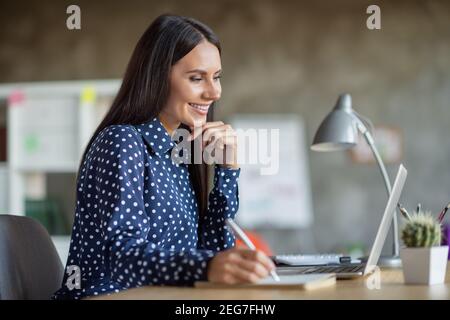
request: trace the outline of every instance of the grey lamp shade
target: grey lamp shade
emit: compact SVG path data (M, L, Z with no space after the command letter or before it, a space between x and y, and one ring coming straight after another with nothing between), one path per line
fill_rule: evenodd
M336 105L323 121L319 127L316 133L312 144L311 149L315 151L334 151L343 150L354 147L357 143L358 134L357 132L356 123L352 115L351 98L349 94L342 94L339 98Z

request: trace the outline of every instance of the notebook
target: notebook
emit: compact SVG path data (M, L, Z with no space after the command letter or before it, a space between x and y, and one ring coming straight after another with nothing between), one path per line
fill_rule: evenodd
M272 289L277 289L281 288L286 289L293 289L312 290L335 285L336 281L336 276L332 273L330 274L311 274L279 275L280 281L276 281L270 277L263 279L256 283L234 284L235 285L215 283L206 281L200 281L195 283L195 287L200 288L209 288L213 289L220 288L234 288L261 289L265 288Z

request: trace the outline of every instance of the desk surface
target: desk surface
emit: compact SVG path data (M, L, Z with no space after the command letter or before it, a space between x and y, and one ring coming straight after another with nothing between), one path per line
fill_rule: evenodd
M375 278L368 277L351 280L338 280L335 286L319 289L306 291L293 289L207 289L176 287L157 287L149 286L131 289L107 296L100 296L92 299L112 299L171 300L183 299L190 300L200 299L204 300L211 299L217 300L240 299L248 300L255 299L267 300L278 299L441 299L450 300L450 263L447 268L446 280L445 284L441 284L429 286L423 285L405 285L403 282L403 277L401 269L382 269L380 273L381 275L381 281L378 289L368 289L375 287L376 283Z

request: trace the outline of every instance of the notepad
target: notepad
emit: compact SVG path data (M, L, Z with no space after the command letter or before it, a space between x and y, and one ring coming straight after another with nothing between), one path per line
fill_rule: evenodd
M295 275L279 275L280 281L276 281L270 277L264 279L256 283L234 284L236 285L221 284L204 281L196 282L194 287L203 288L247 288L264 289L262 288L275 289L281 288L286 289L293 289L312 290L335 285L336 281L336 277L335 274L299 274Z

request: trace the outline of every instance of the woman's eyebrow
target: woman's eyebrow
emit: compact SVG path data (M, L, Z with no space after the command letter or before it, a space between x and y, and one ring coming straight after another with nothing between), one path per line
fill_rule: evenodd
M194 73L207 74L207 71L199 69L194 69L186 72L187 73ZM216 74L220 73L223 71L220 69L213 74Z

